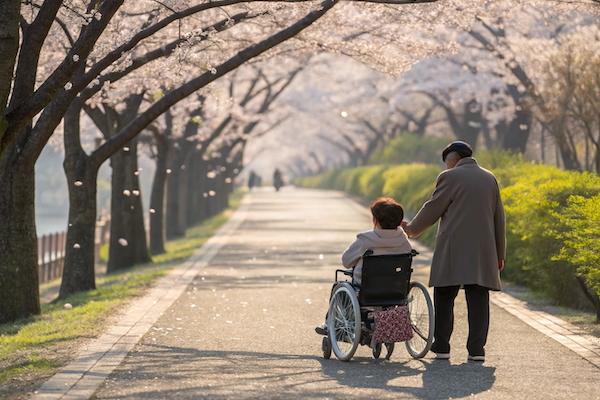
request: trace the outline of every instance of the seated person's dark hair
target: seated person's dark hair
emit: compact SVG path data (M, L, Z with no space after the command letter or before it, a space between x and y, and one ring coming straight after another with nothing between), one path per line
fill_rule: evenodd
M397 229L403 220L404 216L404 212L402 206L393 199L388 197L381 197L372 202L370 209L373 216L377 222L378 222L382 229Z

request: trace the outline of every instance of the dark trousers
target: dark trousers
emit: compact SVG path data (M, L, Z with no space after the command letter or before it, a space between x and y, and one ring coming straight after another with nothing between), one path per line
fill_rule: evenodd
M468 312L468 319L469 333L467 343L467 348L470 355L475 356L485 355L484 349L487 339L489 324L489 289L476 285L465 285L464 287ZM446 287L434 287L434 294L435 318L434 342L431 350L436 353L450 353L450 339L453 331L454 319L454 301L459 291L460 286L450 286Z

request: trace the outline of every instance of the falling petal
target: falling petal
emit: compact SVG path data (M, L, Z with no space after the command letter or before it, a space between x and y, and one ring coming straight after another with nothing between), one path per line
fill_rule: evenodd
M149 209L150 214L155 214L156 212L156 210L152 208Z
M128 198L131 194L131 192L129 190L123 190L123 195L127 196Z
M319 254L319 258L318 256L319 260L323 260L324 259L324 255L323 254Z
M119 238L118 241L119 244L124 247L128 246L128 242L127 240L123 238Z
M65 303L64 305L64 309L65 309L69 310L73 308L72 304L69 303Z
M73 245L74 250L75 249L80 249L80 244L76 243Z
M74 184L75 186L79 187L83 185L83 182L81 181L75 181Z

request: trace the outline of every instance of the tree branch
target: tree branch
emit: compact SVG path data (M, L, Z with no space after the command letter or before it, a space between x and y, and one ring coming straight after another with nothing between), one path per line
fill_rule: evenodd
M134 137L150 123L174 104L222 76L230 72L249 60L263 53L281 43L293 37L310 26L337 4L339 0L325 0L318 9L312 11L296 22L273 35L257 43L246 48L217 67L216 71L206 72L167 94L151 106L137 118L126 126L123 130L97 149L94 156L97 162L101 162L105 160L115 151Z

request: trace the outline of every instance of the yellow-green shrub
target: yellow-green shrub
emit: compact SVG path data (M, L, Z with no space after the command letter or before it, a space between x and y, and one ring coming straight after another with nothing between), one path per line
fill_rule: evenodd
M596 195L590 198L586 198L582 196L571 196L568 201L568 206L558 217L560 222L567 228L559 235L559 239L564 241L564 245L556 260L571 263L577 267L577 273L583 278L590 289L600 296L600 195Z
M359 192L357 194L370 200L372 200L382 195L382 190L385 183L385 172L388 167L380 165L378 166L372 166L362 169L358 178L358 186Z

